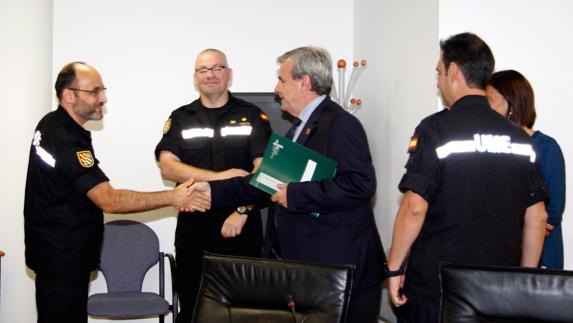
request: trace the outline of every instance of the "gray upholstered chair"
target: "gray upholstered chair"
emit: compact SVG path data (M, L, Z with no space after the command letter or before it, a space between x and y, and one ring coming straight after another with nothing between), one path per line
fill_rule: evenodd
M345 322L352 281L354 265L329 265L297 261L275 260L242 257L211 255L204 256L202 279L192 322L197 323L251 323L258 322L287 323L297 322L314 323L341 323Z
M1 249L0 251L0 279L1 277L1 259L5 254ZM0 294L1 296L1 292Z
M99 269L103 274L106 281L108 292L90 295L88 299L88 312L91 316L115 319L140 318L152 316L159 316L159 321L164 323L164 315L171 310L173 315L173 322L175 322L177 310L177 296L173 283L172 290L171 304L164 298L164 257L169 258L172 280L174 276L175 264L173 256L159 251L159 240L154 231L144 224L138 222L126 220L118 220L104 224L104 236ZM159 293L147 292L142 292L142 284L147 271L159 262Z
M533 322L573 322L573 271L546 270L523 268L458 265L446 264L441 267L442 302L441 307L441 323L482 323Z

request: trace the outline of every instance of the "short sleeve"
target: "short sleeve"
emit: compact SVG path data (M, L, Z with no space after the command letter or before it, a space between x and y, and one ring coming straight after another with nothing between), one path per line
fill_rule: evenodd
M99 162L95 156L91 145L78 142L62 148L56 166L62 174L70 179L73 184L75 190L84 195L93 187L102 182L109 181L107 177L99 167Z
M546 188L540 176L538 169L531 163L530 172L530 176L529 195L527 205L528 207L541 201L545 201L549 199L549 193Z
M423 197L426 201L430 202L434 197L437 190L440 179L440 168L439 161L436 154L435 147L432 141L431 132L424 125L419 125L416 129L414 135L410 140L408 147L409 157L405 167L406 171L402 178L398 187L401 192L412 191Z
M252 161L253 160L264 155L270 135L272 131L268 115L267 115L259 109L257 108L255 112L253 112L257 114L252 118L252 125L253 127L252 132L249 138L250 157Z
M156 147L155 152L155 156L157 161L159 160L159 156L161 151L165 150L170 152L181 158L180 144L181 140L181 131L180 126L176 117L172 113L169 118L165 122L162 129L163 134L162 138Z

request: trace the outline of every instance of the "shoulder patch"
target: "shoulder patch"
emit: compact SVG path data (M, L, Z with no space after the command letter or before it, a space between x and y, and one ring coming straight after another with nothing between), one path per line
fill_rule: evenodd
M264 121L265 122L269 122L269 118L267 114L263 112L260 112L260 119Z
M416 151L418 141L418 137L416 136L412 136L409 142L408 149L408 153L410 153Z
M85 168L89 168L93 166L95 161L91 152L92 151L87 150L85 151L80 151L76 153L79 162L81 166Z
M170 130L171 124L171 118L170 118L166 120L164 124L163 130L163 134L165 134Z

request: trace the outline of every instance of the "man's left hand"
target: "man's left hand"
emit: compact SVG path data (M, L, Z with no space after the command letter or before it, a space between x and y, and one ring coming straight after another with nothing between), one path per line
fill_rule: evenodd
M221 231L221 235L225 238L232 238L240 235L243 227L246 222L248 217L246 215L242 215L235 211L227 217L222 226Z

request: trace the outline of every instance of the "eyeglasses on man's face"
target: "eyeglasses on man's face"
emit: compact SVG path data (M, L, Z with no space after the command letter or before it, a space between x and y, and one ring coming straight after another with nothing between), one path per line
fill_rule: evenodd
M105 95L107 90L107 88L103 87L97 87L91 90L87 90L74 88L67 88L70 90L76 91L89 93L94 96L98 96Z
M222 65L215 65L210 68L204 67L200 67L195 70L199 75L205 75L210 71L211 71L216 74L220 74L221 73L225 70L226 66Z

